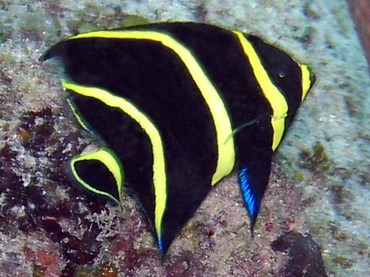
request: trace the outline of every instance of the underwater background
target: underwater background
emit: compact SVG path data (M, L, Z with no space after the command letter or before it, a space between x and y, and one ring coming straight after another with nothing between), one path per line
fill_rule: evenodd
M342 0L308 0L274 1L270 0L152 1L0 1L0 255L0 272L2 276L369 276L370 228L369 193L370 173L370 81L368 64L346 2ZM296 120L278 151L270 182L255 229L255 238L250 237L248 218L240 194L235 174L225 179L213 190L173 244L162 262L147 222L134 200L126 196L123 212L103 199L97 199L74 186L65 169L67 160L91 143L80 131L65 107L65 97L58 76L60 69L55 63L40 64L38 58L51 45L73 34L100 29L115 28L143 22L192 21L209 23L254 34L285 50L298 60L311 65L317 79L315 86L302 105Z

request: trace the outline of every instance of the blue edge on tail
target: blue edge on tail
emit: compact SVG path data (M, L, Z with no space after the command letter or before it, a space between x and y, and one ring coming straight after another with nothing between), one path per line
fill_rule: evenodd
M252 237L253 235L253 229L259 210L260 204L260 200L256 194L254 190L249 176L248 175L248 170L246 167L242 167L239 172L239 181L240 187L242 194L243 199L247 209L251 221L250 226Z

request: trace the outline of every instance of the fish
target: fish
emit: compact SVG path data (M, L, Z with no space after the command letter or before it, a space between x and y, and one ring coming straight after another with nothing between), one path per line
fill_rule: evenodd
M62 85L67 94L67 102L81 127L98 138L103 144L96 150L73 157L69 164L75 180L86 189L98 195L109 198L121 206L123 194L129 193L137 199L150 224L160 252L164 256L173 241L215 185L233 172L237 172L241 195L250 219L250 228L252 233L269 180L272 158L293 120L300 106L315 82L315 76L309 66L297 61L284 51L256 36L203 23L182 22L148 24L118 29L95 31L78 34L53 45L40 58L41 62L57 57L63 65Z

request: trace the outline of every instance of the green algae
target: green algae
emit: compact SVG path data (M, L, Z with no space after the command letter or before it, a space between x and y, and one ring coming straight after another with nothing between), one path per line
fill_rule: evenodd
M352 267L353 265L353 261L350 259L346 257L342 256L336 256L338 257L334 257L332 261L338 266L342 267L347 269Z
M301 161L301 167L317 173L323 173L327 172L332 169L333 165L333 163L327 155L325 147L323 143L319 141L317 141L314 145L312 149L313 150L303 150L300 155Z
M121 23L122 27L125 27L136 26L150 23L149 20L144 17L136 15L134 15L128 14L124 16Z

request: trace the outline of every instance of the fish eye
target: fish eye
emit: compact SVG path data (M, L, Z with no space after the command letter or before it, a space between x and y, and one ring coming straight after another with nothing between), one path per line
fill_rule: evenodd
M281 70L278 72L278 76L281 78L285 78L287 74L286 73L285 71Z

